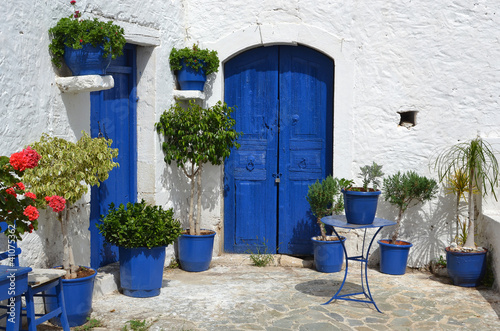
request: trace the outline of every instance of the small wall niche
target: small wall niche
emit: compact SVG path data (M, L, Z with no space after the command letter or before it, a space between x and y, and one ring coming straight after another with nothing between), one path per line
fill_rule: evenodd
M416 118L418 111L401 111L399 112L400 118L399 126L406 127L408 130L412 127L416 126Z

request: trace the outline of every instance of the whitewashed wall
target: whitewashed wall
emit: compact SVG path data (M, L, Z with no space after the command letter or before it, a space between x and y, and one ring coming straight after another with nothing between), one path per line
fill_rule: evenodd
M224 1L207 0L133 1L82 0L77 3L84 15L113 20L125 27L128 41L138 44L138 141L139 197L168 207L173 206L181 219L187 214L188 185L176 167L165 167L159 139L153 128L162 111L173 103L174 79L168 65L168 55L172 47L184 47L195 43L217 49L222 62L252 46L277 44L301 44L312 47L332 57L336 64L334 112L334 172L336 176L356 178L360 166L374 161L383 165L386 174L409 170L436 178L436 173L428 167L433 154L441 148L479 135L488 139L500 138L498 102L500 95L500 3L494 0L478 1L457 0L453 2L428 1L342 1L286 0ZM38 139L42 132L76 140L82 129L89 130L89 93L62 94L55 84L56 75L68 74L51 66L47 47L50 39L46 31L71 10L67 0L1 1L0 47L0 155L7 155ZM421 207L409 210L405 218L401 238L413 242L409 265L417 267L440 255L451 238L453 199L444 195ZM61 240L55 218L42 217L39 231L24 241L27 262L42 265L58 263ZM220 252L223 224L223 206L221 187L222 167L209 167L204 175L203 226L218 230L215 254ZM80 202L80 211L75 213L74 238L80 263L89 264L88 229L89 196ZM210 105L223 98L223 69L210 80L206 95ZM418 111L416 126L409 129L399 126L399 111ZM383 201L378 212L379 217L395 218L396 210ZM499 204L488 203L494 210Z

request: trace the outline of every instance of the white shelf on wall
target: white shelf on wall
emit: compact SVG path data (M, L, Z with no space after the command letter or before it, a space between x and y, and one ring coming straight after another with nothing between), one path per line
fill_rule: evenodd
M110 89L114 87L114 78L110 75L103 76L97 75L86 75L82 76L56 77L56 84L63 93L75 93L90 92Z
M205 99L205 95L202 91L192 90L174 90L173 94L175 99L179 100L183 100L196 99L203 100Z

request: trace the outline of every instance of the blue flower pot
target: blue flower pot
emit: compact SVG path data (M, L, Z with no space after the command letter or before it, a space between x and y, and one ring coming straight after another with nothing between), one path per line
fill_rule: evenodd
M354 191L346 190L342 190L344 197L344 206L347 223L353 224L362 225L372 224L375 218L376 210L377 212L378 199L382 191L366 192Z
M65 306L68 320L70 327L81 326L87 322L87 317L90 317L92 309L92 301L94 285L94 281L96 276L96 271L93 275L81 278L73 279L62 279ZM57 308L57 303L56 298L45 298L45 304L47 308L47 311L51 311ZM49 321L56 325L61 326L59 318L54 318ZM56 295L55 288L53 288L45 292L54 295Z
M144 247L136 248L129 248L119 247L120 277L120 284L124 295L143 298L148 297L159 296L162 285L164 264L165 260L165 246L149 248Z
M75 49L65 46L64 59L66 64L69 68L74 76L87 75L105 75L107 67L108 67L111 61L111 55L106 58L103 58L103 47L101 46L95 47L90 44L84 44L81 49Z
M345 243L345 237L341 236L341 240L331 241L326 241L318 240L311 238L313 242L314 256L314 261L317 271L328 273L332 273L341 271L344 260L344 252L341 241Z
M180 265L183 270L193 272L199 272L208 270L211 262L214 239L216 233L214 232L207 235L193 235L183 234L178 239L178 250Z
M391 244L383 242L384 241L390 242L390 239L385 239L377 241L380 246L380 270L382 273L394 275L400 275L405 274L409 252L410 248L414 245L408 242L400 241L401 245Z
M204 68L201 68L197 71L194 69L185 65L182 60L182 68L177 73L177 80L179 84L181 90L196 90L203 91L206 80L206 76Z
M449 276L453 281L454 285L465 287L472 287L479 286L483 277L484 277L486 271L487 255L487 250L480 252L457 252L451 251L446 247L447 271Z

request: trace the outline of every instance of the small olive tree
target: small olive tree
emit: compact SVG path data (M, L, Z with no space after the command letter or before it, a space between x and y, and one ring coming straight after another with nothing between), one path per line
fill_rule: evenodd
M391 239L391 244L396 244L399 234L402 217L403 214L410 206L430 200L436 196L437 190L437 183L434 179L430 179L419 175L413 171L408 171L404 173L399 172L391 176L384 178L383 183L383 190L385 200L398 207L397 223Z
M69 244L68 231L70 207L78 201L88 190L89 186L98 185L109 177L109 172L119 164L112 160L118 156L118 149L111 149L112 140L101 138L91 138L86 132L82 132L83 136L75 143L66 140L61 138L53 137L43 134L40 140L30 145L41 155L38 166L32 169L27 169L23 178L35 194L48 197L59 196L65 199L61 201L51 201L51 203L65 203L66 207L59 206L58 217L61 227L64 254L63 261L63 267L68 273L66 278L75 278L78 268L75 264L72 249Z
M234 109L219 101L212 107L204 108L190 100L188 106L184 107L177 102L161 115L159 122L155 124L157 131L163 135L164 139L162 149L165 155L164 160L169 166L173 160L190 180L191 186L189 212L189 230L191 235L200 235L201 202L202 186L202 173L204 164L220 165L230 154L233 147L239 148L241 146L236 141L241 134L234 129L235 121L231 116ZM194 197L197 189L197 216L195 221L194 216Z
M343 196L341 192L341 189L353 184L351 180L334 178L330 175L321 181L317 180L314 184L309 185L308 193L306 199L309 203L312 214L316 217L316 220L320 228L322 240L326 242L327 236L325 226L320 220L327 215L338 214L344 210Z

